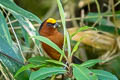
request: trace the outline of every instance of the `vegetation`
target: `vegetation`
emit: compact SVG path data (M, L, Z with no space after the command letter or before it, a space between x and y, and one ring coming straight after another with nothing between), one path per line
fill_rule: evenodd
M106 1L98 0L62 0L64 1L58 0L54 0L52 1L48 0L51 4L43 5L44 8L47 5L47 7L40 11L34 14L26 10L25 11L25 7L21 8L18 6L20 2L16 0L15 1L11 0L0 0L0 80L54 80L58 80L56 79L62 80L64 74L64 80L75 80L73 79L80 80L116 80L120 79L120 70L119 72L120 65L119 48L120 50L119 40L119 36L120 32L119 27L119 6L120 0L104 0ZM37 29L42 22L37 16L44 20L49 17L53 17L57 19L58 18L57 22L61 23L62 27L61 32L64 31L64 45L62 50L54 43L45 37L39 35ZM45 53L41 46L41 41L49 45L53 48L57 50L61 55L60 60L58 61L49 58L43 53ZM80 64L75 64L71 62L71 61L73 55L77 56L79 59L85 61ZM61 62L64 56L68 63ZM68 56L65 55L65 51L66 47L68 51ZM42 2L46 0L38 0ZM41 16L37 14L41 12ZM50 9L48 6L52 6ZM72 46L72 51L71 49Z

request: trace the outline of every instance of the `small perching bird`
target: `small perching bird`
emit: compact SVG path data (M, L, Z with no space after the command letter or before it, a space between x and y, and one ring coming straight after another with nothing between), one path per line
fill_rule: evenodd
M57 26L58 28L59 26L55 19L51 18L49 18L45 20L41 25L39 29L39 33L40 35L45 37L52 41L53 42L61 49L63 48L64 39L64 35L57 30ZM42 43L42 46L45 51L48 55L49 56L53 59L58 60L59 60L60 56L61 56L60 53L48 45L44 43ZM79 64L80 63L82 62L74 56L72 57L72 61L76 63L76 60ZM67 56L67 53L66 54Z

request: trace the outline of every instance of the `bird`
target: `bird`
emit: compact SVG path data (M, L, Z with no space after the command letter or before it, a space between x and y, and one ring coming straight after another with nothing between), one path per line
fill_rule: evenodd
M59 27L59 25L54 18L49 18L44 21L43 22L40 26L39 31L38 31L41 37L42 36L43 36L47 38L57 45L61 50L63 47L64 39L64 35L60 32L59 32L57 28ZM48 45L42 42L42 47L47 54L49 56L53 59L55 60L59 60L61 55L60 53ZM74 60L71 60L75 63L79 63L83 62L76 57L74 56L71 58Z

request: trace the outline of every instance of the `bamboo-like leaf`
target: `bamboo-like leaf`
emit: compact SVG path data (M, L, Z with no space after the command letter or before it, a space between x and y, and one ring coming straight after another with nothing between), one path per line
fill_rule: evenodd
M99 80L118 80L118 78L116 76L109 72L102 70L90 70L97 75Z
M20 60L21 60L21 58L18 54L18 53L15 52L12 48L6 41L5 39L4 41L4 39L0 37L0 52L4 53L4 54L9 56L15 59Z
M60 0L57 0L57 2L60 14L62 22L62 23L64 30L65 31L66 31L66 27L65 18L64 11Z
M89 29L91 27L85 26L80 28L77 30L77 31L72 34L71 33L71 38L79 32L82 31Z
M44 79L53 75L59 74L63 74L67 71L66 70L60 67L54 67L50 68L41 68L37 71L31 73L30 78L30 80L40 80Z
M67 67L67 65L59 61L53 60L44 60L47 62L52 63L63 66Z
M37 57L33 57L28 60L28 62L29 62L36 65L40 65L46 63L45 61L50 59L45 57L39 56L35 56Z
M80 38L80 39L75 45L73 48L71 55L72 56L75 51L77 51L78 48L80 43L83 39L84 38Z
M30 36L35 36L37 33L36 29L32 26L30 26L30 24L22 17L17 14L13 13L12 13L15 18L17 19L20 24L27 32Z
M31 13L23 9L16 5L13 1L9 0L0 0L0 6L3 7L9 11L17 14L20 16L23 16L31 20L38 21L36 22L41 23L41 21L38 17Z
M97 76L92 72L88 69L84 67L75 65L74 63L73 66L73 73L74 77L78 80L98 80Z
M68 56L71 56L71 48L69 35L66 29L66 25L64 11L60 0L57 0L57 2L60 14L61 18L64 31L64 49L66 45L66 41L67 41L68 52ZM68 39L66 39L66 38L67 38Z
M96 59L92 60L89 60L81 64L80 65L80 66L87 67L87 68L91 67L100 62L102 62L102 60Z
M14 46L15 47L12 47L6 42L7 41L1 38L3 37L0 37L0 62L2 62L5 66L5 68L6 66L8 70L13 76L19 68L23 65L23 59L19 53L18 49ZM23 78L27 77L26 80L28 77L28 73L26 72L24 72L22 73L27 75L25 77L23 74L21 79L23 79ZM19 79L17 78L17 80L21 80ZM14 50L12 49L14 48Z
M67 42L68 52L68 56L71 56L71 50L70 37L68 31L67 33Z
M90 12L88 13L88 15L87 15L88 17L92 17L92 18L85 19L85 21L87 21L87 22L96 22L98 19L99 18L99 14L98 13L92 13ZM108 23L108 20L104 18L102 18L99 20L99 22L101 25L109 25L105 23ZM97 15L98 17L96 17ZM102 15L104 15L102 14ZM95 17L93 18L93 17Z
M10 45L3 39L0 37L0 61L9 69L11 73L15 74L15 72L24 64L20 64L23 63L23 59L21 59L21 57L16 53L14 51ZM14 60L13 61L13 59L14 59ZM19 64L19 62L20 62L20 63ZM14 66L14 67L13 68L13 66Z
M65 56L60 48L54 43L47 38L42 36L34 36L31 38L34 38L41 41L42 42L46 43L47 44L56 50L62 55Z
M17 14L13 13L12 13L15 18L17 19L21 26L22 27L26 30L27 34L29 34L30 37L39 35L35 28L33 26L31 22L27 19L25 19ZM40 43L38 40L34 40L32 37L33 42L38 46L40 45ZM40 50L40 55L43 56L43 55L42 52L43 54L42 50ZM39 49L41 49L41 48L36 47ZM42 46L40 46L40 47L41 47Z
M9 44L10 45L12 46L12 41L8 28L7 24L3 15L2 11L0 9L0 36L6 40Z
M10 72L5 65L1 62L0 63L0 70L5 79L6 80L12 80L13 79L13 75L9 75L12 74Z
M25 45L28 47L30 47L30 40L29 35L26 30L22 27L22 29L21 27L22 33L24 37L25 41Z
M4 63L4 65L8 70L11 75L14 75L19 68L23 65L23 59L21 55L19 50L16 46L16 44L14 44L11 38L8 28L7 24L5 20L4 16L0 10L0 60L3 65ZM26 73L27 78L25 79L29 78L28 77ZM22 79L26 77L22 76L24 77L20 79ZM18 77L17 80L19 80ZM1 2L0 4L1 6Z
M14 77L16 77L21 73L26 70L29 70L31 68L35 68L40 67L40 65L36 66L38 65L28 64L26 65L21 67L17 72ZM41 64L41 66L42 66L42 65Z

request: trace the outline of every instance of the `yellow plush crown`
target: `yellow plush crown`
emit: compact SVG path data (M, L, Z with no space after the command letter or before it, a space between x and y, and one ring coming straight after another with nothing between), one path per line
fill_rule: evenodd
M56 23L56 20L52 18L48 18L47 21L47 23L52 23L52 24Z

